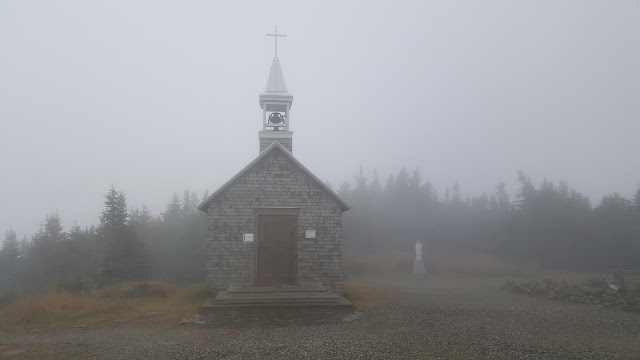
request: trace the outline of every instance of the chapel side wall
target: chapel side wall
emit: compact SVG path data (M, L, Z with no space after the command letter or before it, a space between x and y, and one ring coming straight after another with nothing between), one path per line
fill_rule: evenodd
M242 243L242 233L254 233L257 239L253 209L268 207L295 207L300 209L298 221L298 282L319 282L337 294L342 294L343 273L342 262L342 210L340 205L325 189L321 187L279 150L275 150L227 188L209 204L208 238L207 284L212 289L224 289L230 284L251 284L254 280L255 243ZM316 229L316 239L305 239L306 229Z

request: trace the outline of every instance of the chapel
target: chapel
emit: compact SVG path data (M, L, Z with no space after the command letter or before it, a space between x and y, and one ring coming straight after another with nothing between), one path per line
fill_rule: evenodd
M291 109L294 96L287 90L277 51L277 39L280 35L276 34L267 34L276 38L276 53L271 66L265 91L259 95L259 105L262 110L261 129L258 134L259 150L257 157L197 207L208 215L206 282L211 291L228 290L233 287L297 285L311 285L325 289L339 295L343 294L342 231L342 213L350 208L336 193L294 157Z

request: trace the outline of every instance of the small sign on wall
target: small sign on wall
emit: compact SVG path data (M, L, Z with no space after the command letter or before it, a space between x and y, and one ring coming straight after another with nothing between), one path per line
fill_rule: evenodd
M315 239L316 237L316 230L306 230L305 233L305 238L310 239Z
M243 242L250 243L254 242L253 241L254 234L243 234Z

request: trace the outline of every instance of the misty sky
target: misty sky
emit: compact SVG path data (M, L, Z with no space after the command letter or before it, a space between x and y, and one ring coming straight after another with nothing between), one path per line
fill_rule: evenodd
M289 91L294 94L291 128L294 132L294 155L319 177L335 185L352 178L361 164L367 174L376 168L383 182L390 172L418 167L439 191L459 180L464 195L493 191L495 184L504 179L513 195L517 170L524 170L535 182L564 180L597 203L603 195L616 191L629 197L640 183L640 5L628 0L434 1L265 2L167 1L0 1L0 238L10 226L21 235L33 233L48 212L59 210L68 228L75 219L83 226L97 223L109 185L126 192L131 207L147 204L156 215L162 211L174 192L215 190L257 156L261 114L257 96L264 90L273 56L273 40L264 36L277 25L289 37L279 42L279 56Z

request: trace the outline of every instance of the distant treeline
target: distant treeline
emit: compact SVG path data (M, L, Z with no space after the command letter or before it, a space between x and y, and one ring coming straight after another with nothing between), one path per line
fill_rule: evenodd
M489 254L509 260L534 262L548 268L574 270L603 270L609 268L640 268L640 187L632 200L615 193L606 197L594 208L588 198L571 189L564 183L554 184L548 181L536 186L521 172L518 176L519 187L514 199L510 199L504 183L498 184L493 193L463 198L458 184L454 184L441 195L416 170L412 173L402 170L382 184L376 175L369 180L360 171L353 183L345 182L337 191L353 208L344 214L343 236L345 251L361 253L380 253L394 251L412 252L414 241L422 240L425 253L446 254ZM48 214L35 235L21 238L12 229L6 232L0 256L0 302L15 293L24 293L54 288L70 291L83 291L114 282L152 279L176 283L204 282L206 255L206 215L196 209L198 202L205 198L186 190L182 198L175 194L160 216L153 216L144 205L141 210L127 208L126 195L112 187L107 193L99 225L82 229L78 224L65 232L59 213Z
M191 283L204 281L206 216L195 208L201 198L193 192L185 191L182 200L175 194L162 215L154 218L147 208L128 210L125 194L112 187L105 196L105 206L100 217L100 224L83 229L76 224L68 231L64 231L59 213L49 214L41 224L37 233L30 238L24 236L20 241L15 231L7 230L0 256L0 304L3 297L47 289L56 289L70 291L87 291L103 285L126 281L156 279L174 283Z
M521 171L518 175L518 189L512 201L504 183L499 183L492 193L463 198L457 183L440 196L429 182L423 180L419 170L411 172L402 170L382 185L376 174L369 180L360 172L351 183L343 183L337 191L353 208L344 214L343 236L345 250L363 252L412 251L415 241L423 241L424 253L449 254L487 254L513 261L533 262L542 267L556 269L598 271L610 268L640 268L640 187L632 200L615 193L604 197L597 206L592 206L588 198L570 188L563 182L556 184L546 180L536 187Z

